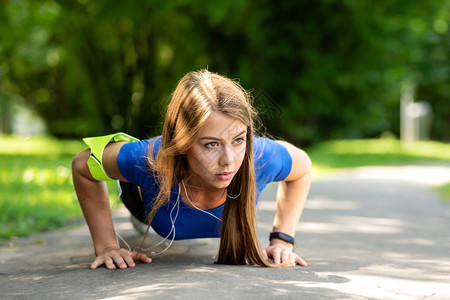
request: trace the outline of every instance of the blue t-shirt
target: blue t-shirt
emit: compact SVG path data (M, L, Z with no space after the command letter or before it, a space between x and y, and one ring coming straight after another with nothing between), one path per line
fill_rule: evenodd
M172 218L175 228L175 239L179 240L184 239L216 237L220 237L221 222L207 213L188 206L179 198L179 208L177 202L180 185L172 187L170 200L157 211L152 222L152 227L160 236L172 238ZM141 189L144 206L147 214L152 210L152 202L157 196L159 192L154 176L147 163L147 157L150 147L156 138L154 146L154 153L160 150L161 139L157 137L150 140L145 140L123 144L117 159L119 170L128 182L138 185ZM289 175L292 165L292 159L285 147L270 139L261 137L254 137L253 142L254 162L257 187L257 198L268 183L275 181L282 181ZM206 211L221 219L225 203L218 207Z

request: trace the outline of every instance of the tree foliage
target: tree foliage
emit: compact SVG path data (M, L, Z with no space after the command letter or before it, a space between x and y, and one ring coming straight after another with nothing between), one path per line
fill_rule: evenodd
M298 143L307 144L331 138L375 137L387 131L399 134L399 101L401 88L405 83L414 85L417 99L431 102L434 112L432 138L449 141L450 97L449 44L450 0L422 1L273 1L202 1L194 0L162 1L152 0L112 2L104 0L49 0L37 1L4 1L0 11L0 77L0 95L3 104L20 95L22 100L37 110L46 120L51 133L60 137L78 137L122 130L141 137L159 134L165 107L178 80L187 72L203 68L240 80L244 87L252 90L255 103L269 132Z

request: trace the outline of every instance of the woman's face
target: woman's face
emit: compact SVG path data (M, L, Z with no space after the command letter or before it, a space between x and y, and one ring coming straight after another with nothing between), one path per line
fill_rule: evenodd
M242 164L246 149L247 125L236 119L219 112L213 113L199 133L193 145L186 153L189 168L188 173L188 177L184 180L194 186L206 188L226 188L230 183Z

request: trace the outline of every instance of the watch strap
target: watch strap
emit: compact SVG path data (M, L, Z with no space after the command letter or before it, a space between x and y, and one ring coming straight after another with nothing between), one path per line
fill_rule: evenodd
M291 236L281 232L271 232L269 237L269 241L270 241L274 238L276 238L292 244L293 246L295 243L295 238Z

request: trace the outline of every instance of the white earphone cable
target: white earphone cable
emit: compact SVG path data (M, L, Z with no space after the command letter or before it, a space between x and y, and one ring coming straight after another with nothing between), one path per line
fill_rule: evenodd
M175 238L175 234L176 230L175 225L176 220L179 214L180 206L180 200L181 188L179 185L179 191L177 199L169 214L171 223L171 229L167 236L155 245L145 249L140 249L143 251L148 251L158 246L168 239L168 238L172 233L172 238L170 242L165 249L157 253L151 251L151 256L154 257L159 255L163 253L170 248ZM186 197L191 204L194 208L205 213L222 222L222 220L216 216L209 212L199 208L191 201L187 193L187 189L186 188L183 179L182 183L186 196ZM120 181L117 181L118 189L118 196L115 201L111 207L111 212L122 195L122 189L120 185ZM131 248L124 238L116 231L115 231L117 238L121 240L125 244L129 251L132 251ZM173 213L176 207L177 208L176 213L174 218Z
M184 180L182 180L183 187L186 195L186 197L193 207L197 209L198 210L210 215L211 216L222 222L222 220L216 216L209 212L201 209L196 206L190 199L187 193L187 190L184 183Z
M154 248L158 246L166 240L173 231L173 234L172 239L169 245L163 250L157 253L153 252L151 252L151 256L156 256L161 254L167 250L172 244L174 240L175 236L175 228L174 224L178 216L179 210L179 202L180 194L179 194L176 202L170 213L170 218L172 225L171 231L168 234L168 235L157 244L153 246L146 249L142 249L143 251L147 251ZM112 205L110 209L111 209L111 212L115 206L120 198L122 194L122 189L120 185L120 181L118 180L117 179L118 192L118 196ZM118 243L119 243L119 239L124 243L130 252L132 251L131 248L124 238L115 230L116 235L118 239ZM172 216L175 208L175 207L177 207L177 211L174 219Z
M112 211L116 204L120 198L122 193L122 189L120 185L120 181L118 180L117 179L118 192L118 196L114 202L110 209ZM132 251L130 246L129 245L121 235L115 229L115 231L117 238L121 240L126 246L130 252ZM117 241L119 245L119 240L117 240Z
M159 255L165 252L172 244L175 238L175 225L174 225L179 213L179 208L180 194L179 192L177 199L177 200L170 213L170 218L172 226L170 231L167 236L158 243L155 245L145 249L141 249L144 251L148 251L158 246L166 240L167 240L171 233L173 232L172 238L171 241L167 247L163 250L157 253L156 253L152 251L150 256L154 257ZM177 207L177 211L174 219L172 216L175 208L175 207Z

